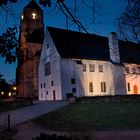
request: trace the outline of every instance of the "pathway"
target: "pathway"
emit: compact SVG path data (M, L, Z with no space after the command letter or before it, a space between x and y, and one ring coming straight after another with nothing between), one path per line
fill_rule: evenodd
M64 101L41 101L43 102L38 102L31 106L26 107L15 110L10 111L6 112L0 113L0 129L2 130L6 128L7 128L8 124L8 116L10 113L10 123L11 127L13 127L23 123L31 119L41 115L52 111L62 107L68 105L68 102Z

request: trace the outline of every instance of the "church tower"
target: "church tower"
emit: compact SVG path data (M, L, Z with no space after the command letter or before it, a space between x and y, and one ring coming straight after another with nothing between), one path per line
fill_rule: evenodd
M40 56L40 54L43 42L44 36L44 31L43 16L43 12L41 9L34 0L33 0L26 6L25 6L21 15L21 20L20 33L19 42L18 59L17 74L16 78L17 86L17 93L19 97L38 97L38 67Z

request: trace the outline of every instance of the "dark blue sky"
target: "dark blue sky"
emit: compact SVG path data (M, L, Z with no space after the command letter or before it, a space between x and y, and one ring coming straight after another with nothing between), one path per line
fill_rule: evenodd
M127 0L97 0L100 2L98 3L97 4L96 12L95 16L92 12L93 10L87 7L85 8L83 4L81 4L82 0L78 0L77 3L78 8L79 12L77 13L77 17L87 29L90 33L94 33L99 35L108 36L109 33L113 31L114 33L117 30L115 24L117 20L117 18L122 12L126 6L127 2ZM23 8L30 0L18 0L20 1L15 4L10 4L7 6L11 9L11 13L14 13L14 15L9 15L1 9L0 10L0 30L4 32L7 27L15 24L19 26L20 16L21 13ZM55 7L53 4L51 8L40 6L44 11L44 18L45 26L53 26L61 28L66 28L65 22L65 18L61 12L58 13L58 11ZM3 75L4 73L4 78L9 82L15 80L16 63L14 64L5 64L4 62L5 60L0 58L0 71ZM70 7L74 7L74 0L68 1L70 0L65 0L64 2ZM72 30L77 30L77 28L71 21L70 24L69 28ZM88 1L88 6L92 5L93 0L85 0ZM95 21L93 17L94 15L95 17Z

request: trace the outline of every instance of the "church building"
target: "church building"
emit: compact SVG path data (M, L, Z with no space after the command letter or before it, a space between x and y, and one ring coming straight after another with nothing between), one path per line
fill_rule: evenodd
M63 100L67 99L68 95L72 95L77 97L90 96L122 95L135 94L140 94L140 46L137 44L118 40L117 36L115 32L110 33L109 37L105 37L84 33L67 30L51 27L47 27L44 36L44 29L43 12L36 2L33 0L26 6L25 6L21 15L21 22L19 42L18 55L18 61L16 81L17 83L17 92L19 97L39 97L39 100Z
M18 52L18 62L16 79L17 87L17 93L19 97L38 97L38 67L39 63L40 55L41 50L44 37L44 29L43 12L36 2L32 0L26 7L25 6L21 15L21 19L20 36L19 40L20 44Z
M40 60L39 65L39 100L65 100L69 94L77 97L90 96L120 95L135 94L140 94L140 46L134 43L130 43L123 41L118 40L115 32L111 33L108 38L100 36L83 33L61 29L51 27L47 27Z

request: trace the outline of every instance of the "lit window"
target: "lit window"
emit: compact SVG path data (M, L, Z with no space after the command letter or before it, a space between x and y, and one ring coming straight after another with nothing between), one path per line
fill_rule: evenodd
M86 64L83 64L83 71L86 71Z
M127 86L129 92L130 90L130 83L127 83Z
M35 19L36 19L37 14L33 12L32 14L32 18Z
M105 82L101 82L101 92L106 92L106 83Z
M99 72L103 72L103 65L99 65L98 68L99 68Z
M50 62L49 62L45 64L45 76L46 76L50 74L51 74Z
M22 14L21 17L22 21L24 18L24 16Z
M95 65L94 64L90 64L89 66L90 72L94 72L95 70Z
M91 81L89 84L89 92L93 92L93 83Z

